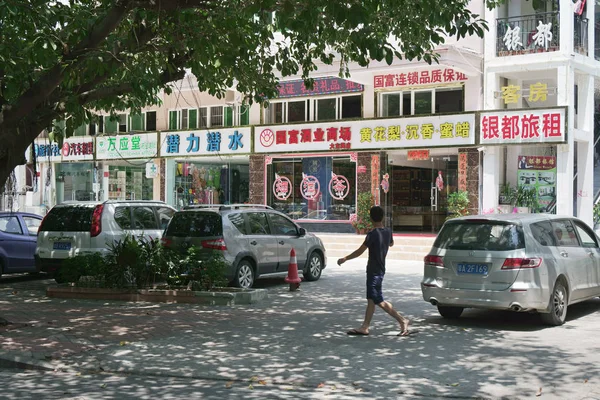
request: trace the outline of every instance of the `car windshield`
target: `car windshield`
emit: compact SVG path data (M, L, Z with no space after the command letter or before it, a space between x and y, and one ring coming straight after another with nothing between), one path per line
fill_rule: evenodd
M522 227L516 224L497 221L485 221L463 220L465 221L450 222L446 223L436 239L434 246L441 249L464 250L477 250L508 251L523 248L525 247Z
M91 226L92 216L94 210L94 206L69 206L65 207L53 207L46 216L42 225L40 231L55 231L59 232L74 231L90 231Z
M222 236L223 232L221 216L218 214L211 212L182 212L180 213L176 213L167 227L166 236L179 237L207 237Z

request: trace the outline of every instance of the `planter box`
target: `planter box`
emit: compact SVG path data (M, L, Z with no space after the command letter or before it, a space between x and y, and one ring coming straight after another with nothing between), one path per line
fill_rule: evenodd
M253 304L258 302L267 298L267 290L259 289L217 288L213 291L208 292L202 291L178 290L134 289L121 289L89 288L66 286L47 287L47 296L58 298L74 298L79 299L133 301L176 303L187 303L213 305L226 305Z

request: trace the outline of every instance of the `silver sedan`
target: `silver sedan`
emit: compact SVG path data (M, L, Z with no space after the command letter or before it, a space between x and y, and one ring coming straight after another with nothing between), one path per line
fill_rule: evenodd
M447 318L458 318L465 308L482 308L508 310L519 312L538 311L545 323L552 325L562 325L565 320L568 306L600 295L600 251L598 238L591 228L578 218L539 214L495 214L463 217L447 221L442 228L431 250L424 260L424 275L421 285L424 300L437 307L440 314Z

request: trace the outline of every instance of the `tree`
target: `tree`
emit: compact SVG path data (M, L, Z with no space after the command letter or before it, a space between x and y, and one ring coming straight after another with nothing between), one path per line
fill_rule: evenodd
M340 75L348 77L348 62L355 62L365 67L371 60L384 60L389 64L396 58L436 60L435 46L443 42L445 35L483 35L487 22L467 9L468 0L176 0L0 0L0 175L0 182L4 183L15 166L23 163L26 149L43 129L53 130L53 122L68 117L65 130L54 128L54 140L60 142L78 126L95 120L91 110L135 110L157 102L161 90L171 91L168 83L183 78L187 67L197 77L199 90L218 95L235 83L238 91L249 95L249 100L259 102L276 96L277 74L287 76L299 73L306 79L315 68L315 59L327 63L340 62ZM488 6L496 5L494 0L488 0Z

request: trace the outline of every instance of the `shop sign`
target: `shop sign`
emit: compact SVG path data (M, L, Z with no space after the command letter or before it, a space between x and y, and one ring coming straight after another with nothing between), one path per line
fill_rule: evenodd
M161 156L195 156L217 154L225 154L250 153L250 146L249 142L251 134L251 128L246 127L244 128L218 128L213 130L195 131L165 132L161 132Z
M343 200L348 196L350 189L350 184L347 178L341 175L337 175L332 171L331 175L331 179L329 183L329 192L332 198L336 200Z
M554 108L552 109L532 109L512 111L510 110L489 113L485 112L480 114L480 144L495 144L562 143L566 141L565 116L566 108Z
M93 138L77 137L72 137L64 140L63 145L61 151L63 161L72 161L89 160L93 160L94 147Z
M60 149L57 143L41 139L43 140L35 140L33 147L34 152L37 162L61 162L61 154Z
M159 175L159 168L157 164L153 162L149 162L147 163L146 164L146 178L151 179L157 178Z
M539 209L530 211L535 212L554 213L554 208L556 201L556 156L518 156L518 186L537 191L538 199Z
M505 51L513 51L542 49L546 52L553 43L552 22L544 23L538 20L538 24L534 31L525 34L529 41L525 47L522 41L522 37L523 37L520 26L506 26L506 31L502 38L504 45Z
M537 82L537 83L529 85L527 101L530 103L543 102L547 101L547 97L549 93L548 87L546 83ZM521 87L514 85L509 85L501 87L501 94L504 104L516 104L521 96ZM523 91L526 92L527 88Z
M281 82L278 87L278 98L285 98L305 96L311 96L329 94L356 92L361 92L365 89L363 85L344 79L333 77L328 77L326 78L315 78L314 81L313 88L311 89L306 88L303 80L298 80Z
M467 191L467 164L468 166L467 159L467 153L459 153L458 168L458 191Z
M380 194L378 178L380 169L380 159L379 155L371 155L371 192L373 196L374 204L376 205L380 205Z
M301 183L301 195L307 200L316 200L320 193L320 185L319 181L316 177L311 175L307 175L303 173L303 179Z
M122 135L116 136L101 136L96 138L96 144L97 160L124 159L144 159L157 157L158 151L157 133L150 133L148 134Z
M292 184L289 178L275 174L275 180L273 186L273 191L274 195L277 199L282 201L287 200L290 196L292 192Z
M442 146L451 147L475 144L475 113L466 114L415 117L322 123L312 123L255 127L254 145L256 153L270 153L304 151L322 151L406 148L417 148Z
M425 70L405 72L393 74L383 74L374 76L374 88L377 89L386 88L409 87L423 85L442 84L468 81L468 78L465 74L458 72L451 68L438 68L431 70Z
M408 153L408 160L411 161L425 161L429 160L430 156L430 154L429 150L409 150Z

